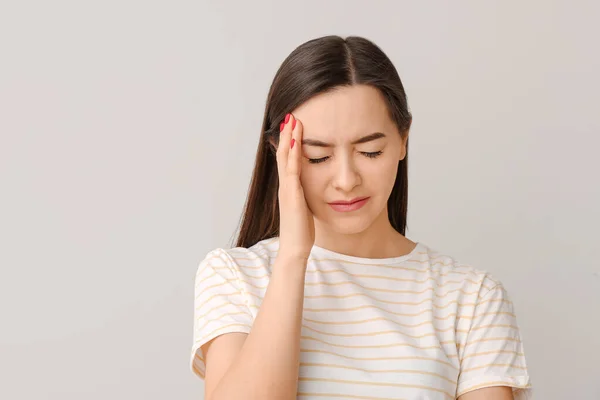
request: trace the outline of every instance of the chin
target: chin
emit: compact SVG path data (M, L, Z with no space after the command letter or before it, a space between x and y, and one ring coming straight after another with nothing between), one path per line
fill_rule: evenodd
M344 234L348 235L355 234L365 231L373 222L372 218L368 218L367 216L357 217L359 216L351 218L329 218L323 221L328 228L333 231L340 234Z

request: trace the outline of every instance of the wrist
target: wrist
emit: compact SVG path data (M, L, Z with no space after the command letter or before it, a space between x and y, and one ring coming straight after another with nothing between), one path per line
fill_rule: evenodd
M302 266L306 267L308 260L308 255L297 254L293 253L285 252L279 252L276 257L276 262L281 264L290 265L286 268L291 268L292 265Z

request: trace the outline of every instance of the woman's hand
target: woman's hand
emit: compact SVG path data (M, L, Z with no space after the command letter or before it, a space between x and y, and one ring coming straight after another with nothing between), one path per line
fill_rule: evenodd
M302 123L289 113L280 126L281 129L279 143L276 153L279 181L278 194L280 218L279 239L279 255L286 257L298 258L307 260L315 240L315 232L313 215L306 202L300 179L302 150L301 145L303 129Z

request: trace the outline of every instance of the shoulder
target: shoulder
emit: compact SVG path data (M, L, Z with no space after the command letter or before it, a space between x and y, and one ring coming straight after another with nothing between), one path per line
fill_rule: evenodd
M437 250L424 244L421 244L421 250L416 257L431 274L447 282L451 281L456 283L460 283L463 288L471 293L476 294L481 298L493 290L498 290L505 291L502 282L495 276L485 268L468 263L455 256Z
M196 276L217 271L221 274L226 274L238 278L246 276L252 271L251 275L256 275L257 271L269 272L276 256L279 242L278 238L272 238L263 240L248 248L239 247L225 248L221 247L215 248L209 251L200 262L198 268Z

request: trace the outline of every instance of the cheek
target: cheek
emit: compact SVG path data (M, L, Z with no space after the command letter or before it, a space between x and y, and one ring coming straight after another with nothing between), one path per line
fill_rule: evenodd
M314 198L317 197L319 192L323 192L319 185L322 185L323 176L314 170L314 168L304 168L301 173L300 179L302 187L304 192L305 198L309 201Z
M368 168L364 169L365 173L363 176L363 185L367 186L374 192L378 193L382 196L387 198L393 188L396 178L398 165L397 160L392 159L390 160L379 160L380 162L373 163L368 166Z

